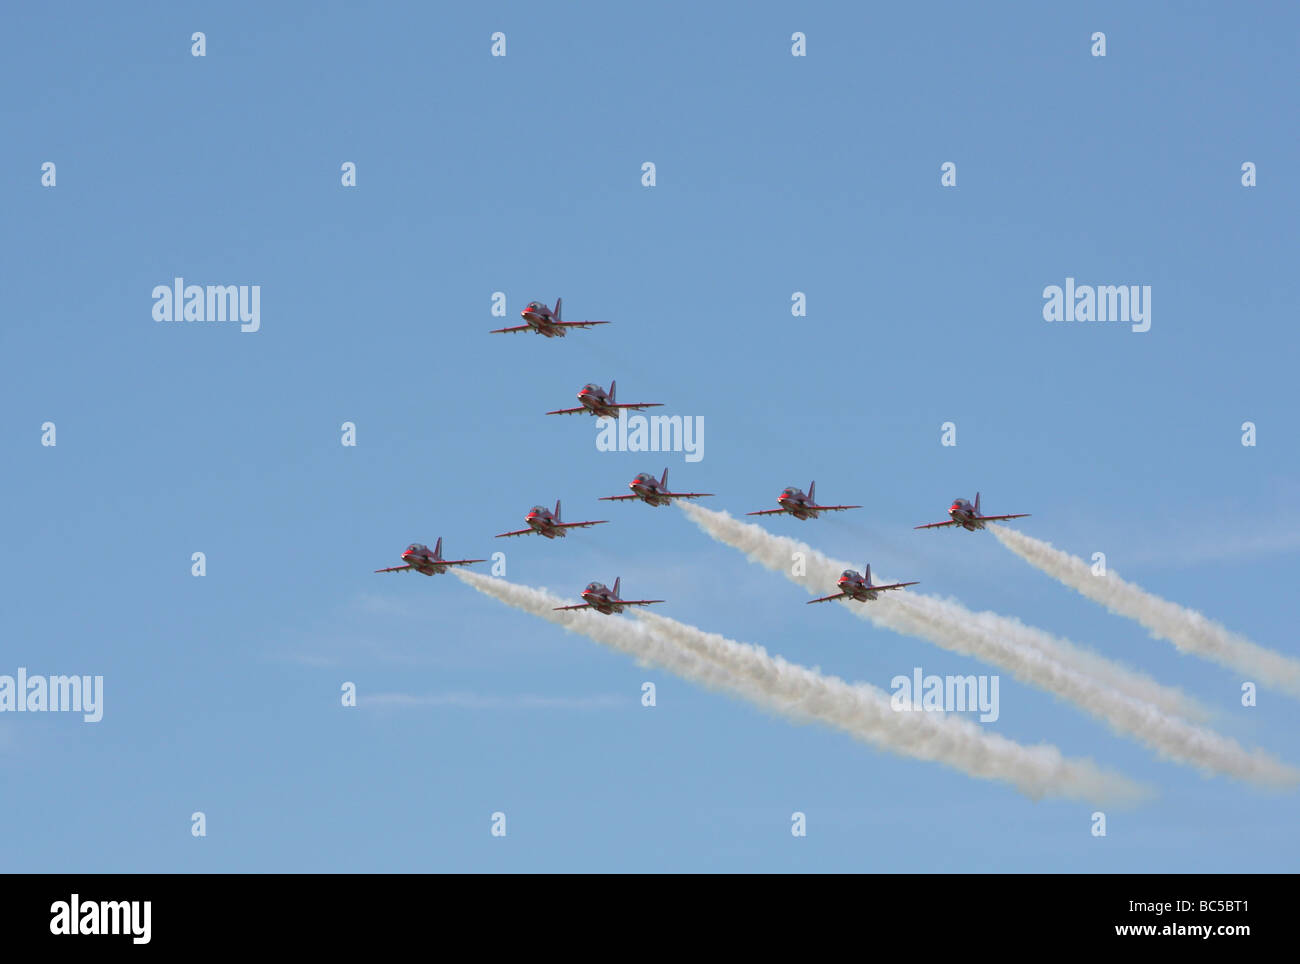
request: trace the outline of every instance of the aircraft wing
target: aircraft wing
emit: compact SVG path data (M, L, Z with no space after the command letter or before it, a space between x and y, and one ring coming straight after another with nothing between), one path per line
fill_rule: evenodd
M527 535L539 531L530 527L525 529L506 532L495 536L496 538Z
M916 581L886 585L872 585L868 588L873 591L893 590L900 589L904 587L918 584L920 583Z
M452 566L465 565L487 561L489 561L484 559L468 559L464 560L437 560L435 565Z
M562 528L583 527L592 526L598 524L604 524L608 522L608 520L595 520L593 521L589 521L565 523L560 523L555 525L555 528Z
M579 605L575 605L558 607L553 607L553 611L558 611L577 610L591 608L590 604L584 603Z
M812 505L805 507L813 511L838 511L863 507L859 505L833 505L829 506L823 505Z
M769 510L763 510L747 513L747 515L753 516L757 516L781 514L786 514L786 509L771 509Z
M950 521L915 526L914 529L924 529L957 525L956 521L948 520Z
M552 321L551 324L557 326L583 328L598 325L609 324L609 321L564 321L556 322Z
M808 604L817 603L844 598L848 598L849 594L841 592L836 594L826 596L813 599L808 601Z
M607 408L620 409L637 410L652 407L662 407L664 403L620 403L618 404L606 405Z
M606 501L612 501L631 500L641 498L638 496L629 494L627 495L623 495L611 497L600 497L599 500Z
M489 333L513 333L530 330L533 326L526 324L523 325L515 326L492 330Z
M373 571L377 573L408 571L413 569L414 567L410 565L403 565L405 566L391 567Z
M715 494L709 493L697 493L693 492L683 493L661 492L659 495L670 498L695 498L712 496Z
M978 517L978 521L984 522L991 521L995 521L1027 517L1031 514L1013 514L1011 515L985 516Z
M589 412L588 408L584 406L579 407L546 412L547 415L556 414L571 414Z
M634 606L655 604L664 602L664 600L619 600L617 605L628 606Z

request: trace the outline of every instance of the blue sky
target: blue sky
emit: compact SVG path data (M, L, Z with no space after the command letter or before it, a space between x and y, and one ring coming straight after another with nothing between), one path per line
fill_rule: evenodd
M819 497L867 508L809 523L766 524L928 591L1015 616L1139 667L1218 709L1219 732L1300 762L1296 703L1262 690L1259 707L1239 706L1240 679L1110 615L1012 557L989 535L911 530L979 488L988 512L1033 512L1023 528L1294 657L1300 492L1294 436L1295 36L1293 5L77 5L12 10L0 35L5 495L8 506L0 672L103 674L105 717L96 725L71 714L0 714L8 868L27 871L739 870L738 871L1293 871L1300 856L1294 793L1269 793L1164 761L1071 706L1005 676L992 729L1026 744L1044 741L1157 786L1156 800L1110 816L1106 839L1093 838L1087 803L1029 801L1003 786L878 751L637 664L477 594L451 577L375 576L407 543L440 537L450 557L506 552L508 578L568 595L619 575L632 595L664 598L663 614L885 688L921 665L928 674L997 671L843 614L809 610L799 589L711 541L674 509L597 502L644 469L738 514L816 479ZM586 382L617 378L622 401L656 401L706 422L704 458L597 451L592 420L547 418ZM193 283L261 285L261 329L158 323L151 316L153 286ZM1043 321L1042 288L1078 282L1152 286L1152 329ZM615 323L561 340L487 334L515 317L527 300L564 297L566 316ZM563 541L495 540L533 505L563 498L567 517L613 520ZM510 319L489 314L493 292L506 292ZM808 814L808 837L790 836L790 813ZM342 681L356 682L361 705L343 708ZM1093 31L1107 33L1107 57L1088 54ZM958 445L940 446L940 423L957 423ZM491 813L507 813L508 836L489 835ZM207 814L208 836L190 836L190 813ZM206 32L207 57L190 56L190 34ZM507 57L490 57L491 33L507 34ZM791 293L807 294L808 317L791 317ZM357 164L357 187L340 186L340 164ZM1241 164L1258 165L1258 187L1241 187ZM807 57L790 56L791 33L807 34ZM190 576L191 552L207 554L207 576ZM1241 422L1257 423L1258 445L1241 446ZM940 187L940 164L955 163L956 188ZM41 186L41 163L57 164L57 187ZM340 424L356 423L358 445L340 445ZM57 446L42 447L42 422L57 424ZM641 164L656 164L657 185L641 186Z

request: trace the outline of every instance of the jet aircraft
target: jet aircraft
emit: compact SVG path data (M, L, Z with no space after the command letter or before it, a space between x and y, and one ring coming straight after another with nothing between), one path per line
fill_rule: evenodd
M662 403L615 403L616 382L612 381L608 393L598 384L590 383L584 386L576 396L581 403L580 407L550 411L545 414L566 414L587 413L599 417L617 417L620 410L637 410L652 407L662 407Z
M915 529L924 529L951 526L960 526L969 531L976 531L984 528L987 522L1029 517L1029 514L1021 514L986 516L980 515L980 495L977 491L974 503L962 498L955 499L948 511L951 518L947 521L916 526Z
M838 581L839 593L807 601L810 604L846 598L861 602L874 601L879 592L900 589L904 587L918 584L916 581L886 585L872 585L870 565L866 564L864 573L860 574L856 571L851 569L844 571Z
M612 589L599 582L590 582L581 594L585 603L578 605L554 607L554 611L575 610L590 608L606 615L621 613L624 607L648 605L665 602L661 600L621 600L618 595L620 587L621 577L618 577Z
M652 506L669 505L673 499L690 499L711 496L712 493L685 492L681 493L667 491L667 481L668 469L665 468L661 479L657 480L652 474L644 472L638 473L628 485L633 494L600 498L604 501L618 501L639 499Z
M789 514L800 520L818 517L821 511L838 511L862 507L858 505L816 505L815 500L815 481L811 483L807 494L797 487L788 487L782 491L777 500L780 508L746 513L753 516L784 514Z
M562 299L558 298L553 312L544 302L532 301L520 313L526 324L494 330L490 333L514 333L526 331L532 331L547 337L565 337L569 328L583 328L611 323L607 321L561 321Z
M375 570L376 573L414 571L429 576L446 572L448 567L488 561L483 559L445 560L441 557L442 538L439 537L432 552L423 544L410 544L402 555L406 565Z
M539 505L532 508L525 518L528 528L502 533L496 536L497 538L524 535L536 533L550 539L566 537L568 529L603 524L609 520L601 520L566 523L561 521L561 501L557 499L554 511Z

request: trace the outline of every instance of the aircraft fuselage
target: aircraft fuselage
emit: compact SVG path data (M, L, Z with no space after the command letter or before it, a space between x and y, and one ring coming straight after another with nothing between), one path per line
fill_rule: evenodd
M979 520L970 502L964 499L956 499L950 507L949 514L952 521L969 531L983 530L984 526L983 522Z
M555 526L554 517L549 512L545 513L530 512L526 517L526 523L539 534L549 539L566 537L566 529Z
M668 505L672 500L661 495L657 482L651 481L635 481L628 484L631 491L643 501L652 506Z

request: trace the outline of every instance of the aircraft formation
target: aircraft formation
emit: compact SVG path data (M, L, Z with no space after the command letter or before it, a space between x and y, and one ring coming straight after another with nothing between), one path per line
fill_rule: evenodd
M530 301L520 314L525 324L493 330L489 333L533 332L548 338L565 337L569 330L609 324L609 320L562 321L562 299L557 298L554 311L541 301ZM601 497L601 501L640 501L655 507L671 504L673 500L712 497L714 493L669 491L667 467L659 478L648 472L638 473L628 484L630 494ZM849 504L821 505L816 502L814 480L806 493L796 485L784 488L776 499L778 508L747 512L751 516L787 515L799 520L817 519L823 512L844 511L864 507ZM611 380L608 392L599 384L589 382L576 394L581 406L551 411L544 414L589 414L595 417L618 417L619 411L661 407L663 403L617 403L615 381ZM550 539L567 537L568 530L606 524L609 520L562 521L560 499L552 510L537 504L525 515L526 528L499 533L496 538L537 535ZM837 581L836 592L807 602L811 604L839 600L866 602L875 601L882 592L899 590L919 583L914 581L884 585L872 583L869 562L862 573L846 569ZM415 571L427 576L444 573L451 567L488 561L484 559L445 560L441 554L442 540L439 536L432 551L422 544L412 543L402 554L403 565L374 570L378 573ZM554 608L561 610L591 609L605 615L621 613L625 607L658 604L665 600L624 600L619 597L621 577L617 577L612 588L594 580L581 592L582 604ZM957 527L973 532L983 529L987 523L1028 517L1029 514L982 516L978 491L973 501L957 497L948 508L949 520L919 525L914 529Z

